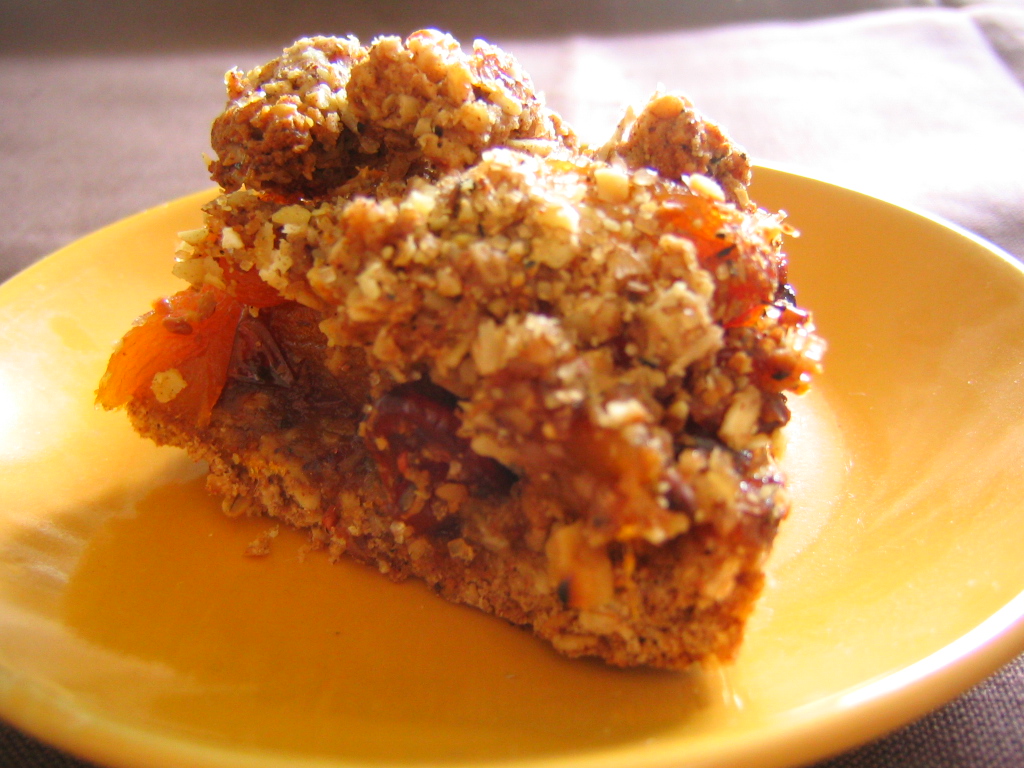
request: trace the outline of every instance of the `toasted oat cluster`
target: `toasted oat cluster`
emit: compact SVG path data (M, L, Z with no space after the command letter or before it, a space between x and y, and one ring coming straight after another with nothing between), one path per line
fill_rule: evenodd
M229 106L214 124L212 173L226 192L205 207L205 227L183 234L174 271L192 286L157 303L116 349L97 396L105 407L126 406L138 432L210 462L209 484L230 514L266 514L303 528L335 557L345 553L397 578L419 577L443 595L528 627L569 656L599 656L613 664L679 668L710 657L732 658L763 580L763 563L789 503L775 456L789 413L785 393L800 393L819 369L824 346L786 281L782 217L758 209L746 195L751 169L746 155L680 95L657 94L635 115L629 112L605 146L588 148L544 104L511 56L479 41L468 54L448 35L425 31L362 46L353 38L302 39L265 67L227 74Z
M356 39L318 38L300 40L275 60L248 73L232 70L226 76L229 105L213 124L212 144L219 157L210 167L214 178L229 192L244 186L286 198L323 195L366 168L384 171L386 177L400 181L409 175L461 169L475 162L484 149L517 140L544 139L575 146L576 140L555 114L545 108L514 59L493 46L478 40L468 56L451 36L423 30L403 41L393 37L382 38L363 48Z

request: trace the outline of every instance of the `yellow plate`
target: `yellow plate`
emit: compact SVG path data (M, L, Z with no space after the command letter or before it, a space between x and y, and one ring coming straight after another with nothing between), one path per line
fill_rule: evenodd
M91 397L112 344L156 296L178 289L169 271L176 231L197 226L202 193L135 216L77 242L0 287L0 715L37 736L94 761L119 766L254 767L495 763L519 766L784 766L818 758L879 734L954 696L1024 649L1024 386L1024 274L1008 257L960 231L864 195L788 173L760 169L755 197L769 207L785 207L804 236L791 243L793 281L831 344L826 372L811 395L795 403L788 461L796 503L770 563L770 580L737 663L724 669L680 674L617 670L559 657L528 634L471 610L443 603L418 584L397 585L351 562L332 566L293 532L281 531L266 559L246 558L242 551L271 524L260 520L228 520L203 490L201 472L176 451L156 448L133 435L122 414L95 411Z

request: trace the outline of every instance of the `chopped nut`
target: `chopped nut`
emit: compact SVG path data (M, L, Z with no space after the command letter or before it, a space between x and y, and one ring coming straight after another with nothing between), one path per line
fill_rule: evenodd
M746 443L755 433L762 403L760 392L756 388L751 386L740 391L736 396L724 417L719 433L722 438L729 446L738 450L744 448Z
M245 247L244 242L235 230L231 227L224 227L221 234L221 246L226 249L237 250Z
M651 415L637 399L631 398L627 400L615 400L606 404L603 416L599 418L599 423L606 428L618 429L628 424L641 423L651 420Z
M177 396L188 384L180 372L176 369L172 368L158 373L154 375L151 384L151 390L157 400L161 403L168 403L174 400Z
M298 227L305 226L309 221L312 215L310 210L300 205L290 205L278 209L272 214L271 219L274 223L282 225L290 225ZM241 247L239 246L230 246L233 247Z
M698 174L693 174L687 179L688 184L693 191L702 196L708 198L721 202L725 201L725 196L719 184L712 179L706 176Z
M271 543L279 534L280 529L279 525L276 525L264 531L246 547L245 554L250 557L262 557L270 554L271 550Z
M602 200L613 203L622 203L629 199L630 179L622 169L610 167L598 167L594 172L598 195Z
M458 538L448 542L447 546L449 554L454 558L468 562L472 561L475 556L475 551L463 538Z
M181 240L191 246L197 246L204 242L208 235L208 230L204 227L178 232L177 235Z

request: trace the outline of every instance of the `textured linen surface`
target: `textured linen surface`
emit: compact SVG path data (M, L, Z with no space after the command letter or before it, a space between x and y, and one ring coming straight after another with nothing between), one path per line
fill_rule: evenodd
M600 139L611 129L623 104L644 99L659 84L688 93L702 111L721 123L759 162L777 164L941 215L1024 258L1024 5L1018 2L810 2L806 0L718 3L607 0L560 5L527 0L517 6L477 3L474 17L462 3L439 2L433 21L424 3L412 10L399 3L349 4L345 13L315 5L282 15L283 4L228 2L210 11L200 2L139 4L109 3L87 12L53 1L0 3L0 178L5 183L0 215L0 281L69 241L124 216L209 185L199 153L208 147L209 122L222 106L222 72L261 63L299 34L356 32L363 40L380 31L404 32L433 22L463 36L486 35L516 54L552 103L586 136ZM942 709L888 736L819 764L823 768L1018 768L1024 765L1024 656ZM52 768L85 765L0 722L0 766Z

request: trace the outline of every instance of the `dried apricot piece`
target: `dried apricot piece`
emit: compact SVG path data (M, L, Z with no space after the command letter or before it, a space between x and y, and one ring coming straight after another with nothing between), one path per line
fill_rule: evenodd
M152 312L145 314L124 337L113 354L97 391L97 403L107 409L114 409L138 398L153 403L170 416L192 420L199 425L207 425L213 407L219 398L226 380L237 328L244 310L243 304L225 292L208 285L198 289L192 288L157 301Z

